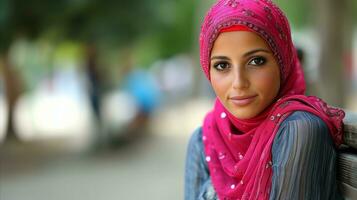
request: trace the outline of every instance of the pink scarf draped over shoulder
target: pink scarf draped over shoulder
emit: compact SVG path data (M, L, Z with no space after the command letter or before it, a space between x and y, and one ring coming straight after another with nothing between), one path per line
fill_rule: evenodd
M280 68L281 80L281 87L275 102L254 118L246 120L239 120L228 111L217 98L213 110L206 115L203 125L203 140L206 157L212 182L219 199L227 199L268 200L270 194L272 171L271 150L274 138L282 121L295 111L304 111L309 112L321 118L328 127L336 146L340 145L343 139L342 120L345 114L342 110L328 106L325 102L316 97L308 97L304 95L305 89L305 83L302 69L294 46L292 42L289 24L287 19L281 10L269 0L219 0L208 12L201 27L200 40L200 60L201 66L206 76L210 80L209 71L210 67L209 62L211 49L215 40L223 29L235 26L244 26L256 33L265 40L272 50Z

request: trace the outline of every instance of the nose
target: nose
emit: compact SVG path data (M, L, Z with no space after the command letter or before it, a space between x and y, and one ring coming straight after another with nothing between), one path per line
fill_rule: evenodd
M248 76L245 72L244 69L239 68L235 70L234 71L233 76L234 76L232 84L232 87L235 89L245 89L249 87L249 80Z

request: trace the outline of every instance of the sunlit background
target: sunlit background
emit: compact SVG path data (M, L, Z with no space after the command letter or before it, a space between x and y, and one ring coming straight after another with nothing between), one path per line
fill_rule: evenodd
M213 0L145 0L140 1L82 0L51 1L47 0L0 0L0 200L54 200L73 199L77 200L118 199L183 199L185 151L190 134L201 124L205 113L210 109L214 96L199 66L197 39L202 18ZM357 20L357 1L343 0L336 1L324 0L297 0L293 1L277 0L277 4L284 10L290 20L295 44L301 51L308 87L307 94L318 95L333 105L357 113Z

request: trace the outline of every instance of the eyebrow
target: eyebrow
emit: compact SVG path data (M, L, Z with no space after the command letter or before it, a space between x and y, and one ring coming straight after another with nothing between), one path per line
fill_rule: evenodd
M272 52L269 50L261 48L257 49L255 49L247 52L243 54L243 57L245 57L249 56L258 52L263 52L271 54ZM229 58L225 56L213 56L212 55L211 60L218 59L229 60Z

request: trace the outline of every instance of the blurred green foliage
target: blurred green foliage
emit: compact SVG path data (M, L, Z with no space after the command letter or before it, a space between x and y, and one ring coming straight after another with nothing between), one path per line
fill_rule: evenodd
M354 25L357 25L357 1L355 0L350 0L352 5L352 16L351 16L353 20Z
M312 25L310 24L312 20L308 20L311 18L311 11L310 13L312 1L310 0L297 0L293 1L281 0L275 0L274 2L280 7L287 16L292 27L301 28L307 25Z
M203 7L208 7L214 0L207 1L201 0L107 0L63 0L59 1L45 0L0 0L0 52L6 52L13 41L20 36L30 39L42 38L53 42L72 41L79 43L94 43L108 50L114 50L129 46L133 49L136 56L136 62L141 65L147 65L158 58L166 58L178 53L191 51L196 42L196 38L198 22L197 15ZM274 0L284 10L294 28L300 28L311 24L312 3L308 0L289 1L285 0ZM353 11L357 11L357 1L351 1ZM352 12L355 19L357 18L357 12Z
M11 43L16 37L21 36L31 39L35 39L39 37L46 37L50 40L54 41L73 40L85 43L95 43L110 48L116 48L129 45L135 48L141 48L136 52L143 53L139 57L146 62L149 62L151 56L167 57L176 53L186 51L190 49L192 44L193 18L195 9L195 1L189 0L135 0L129 1L121 0L117 1L113 0L63 0L59 1L43 0L33 0L29 1L21 0L0 0L0 52L6 51Z

